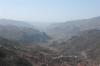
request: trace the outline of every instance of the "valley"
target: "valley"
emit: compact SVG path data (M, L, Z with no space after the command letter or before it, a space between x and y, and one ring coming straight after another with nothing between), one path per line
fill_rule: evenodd
M64 23L60 23L51 25L47 27L45 33L43 30L43 32L34 27L34 26L23 21L10 20L6 19L0 19L0 66L99 66L100 64L100 26L100 17L93 17L93 18L78 20L69 21Z

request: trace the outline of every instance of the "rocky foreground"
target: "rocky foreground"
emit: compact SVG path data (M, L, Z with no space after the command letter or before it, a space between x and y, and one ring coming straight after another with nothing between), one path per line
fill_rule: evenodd
M42 54L35 56L29 56L31 57L27 56L27 59L35 66L99 66L99 63L96 62L85 58L84 57L72 56L54 56L56 57L47 55L46 56Z
M54 53L49 50L44 49L40 47L39 47L36 49L28 49L28 47L26 51L26 48L22 50L20 48L20 50L16 48L13 48L13 50L5 47L0 47L0 66L99 66L99 62L95 61L92 60L83 56L70 56L58 55L56 52ZM44 50L41 50L42 49Z
M58 53L61 51L56 51L53 49L51 49L49 48L36 45L37 46L33 45L23 45L16 42L10 41L5 39L1 39L0 42L1 43L0 46L0 66L98 66L100 65L99 62L99 57L98 55L98 59L94 60L97 55L95 56L93 56L93 58L87 55L83 52L82 55L65 55L62 53Z

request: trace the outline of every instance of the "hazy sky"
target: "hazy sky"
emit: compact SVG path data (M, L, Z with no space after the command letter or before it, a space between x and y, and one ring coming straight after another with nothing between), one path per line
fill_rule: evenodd
M100 0L0 0L0 18L15 19L20 20L24 20L36 22L61 22L74 19L88 18L91 17L100 16Z

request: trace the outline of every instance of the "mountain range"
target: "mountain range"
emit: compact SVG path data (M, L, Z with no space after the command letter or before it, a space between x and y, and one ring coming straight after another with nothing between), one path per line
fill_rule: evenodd
M4 19L0 19L0 66L63 66L67 65L68 66L72 66L79 63L84 65L85 63L85 66L90 66L87 64L96 64L99 63L100 59L100 22L100 17L96 17L92 18L79 20L68 21L64 23L59 23L53 24L48 27L46 32L39 31L39 30L35 28L35 27L27 22L14 20ZM81 66L83 65L78 65ZM95 66L97 65L93 65ZM43 44L45 45L42 45ZM94 63L95 62L97 63Z
M47 33L55 39L56 39L59 40L57 39L61 40L68 39L75 35L76 35L82 31L86 30L95 29L100 29L100 16L96 17L86 19L76 20L74 20L61 23L56 23L49 26L47 30Z
M14 40L27 43L31 43L44 42L48 41L49 38L48 34L47 36L45 32L40 32L38 29L34 28L34 26L23 21L10 20L6 19L0 19L0 36L4 38L11 39L9 40Z

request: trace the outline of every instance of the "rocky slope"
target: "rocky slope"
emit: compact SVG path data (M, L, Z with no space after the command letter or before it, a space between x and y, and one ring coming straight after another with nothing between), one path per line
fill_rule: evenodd
M58 23L50 25L47 30L47 33L55 39L64 40L64 39L68 39L75 35L76 35L80 32L85 30L96 29L100 29L100 16L96 17L95 17L87 19L76 20L64 22L65 23Z
M33 27L33 26L22 21L10 20L5 19L1 19L0 22L0 36L11 40L15 40L27 43L31 43L44 42L48 41L49 37L47 36L45 32L41 32Z
M100 60L100 56L99 58L100 54L99 52L100 50L100 30L94 29L92 30L87 30L82 32L78 35L74 36L70 39L65 41L63 41L59 43L55 42L57 43L50 45L50 46L58 49L61 53L59 54L62 54L70 56L70 55L73 56L82 56L82 55L86 57L91 58L93 60Z

